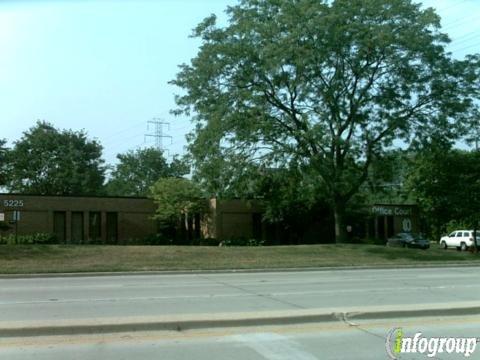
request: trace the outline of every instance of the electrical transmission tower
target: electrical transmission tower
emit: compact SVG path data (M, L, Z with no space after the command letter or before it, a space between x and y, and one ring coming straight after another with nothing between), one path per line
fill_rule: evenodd
M147 130L150 131L150 125L153 125L153 133L145 134L145 139L148 137L153 137L155 140L155 146L158 150L163 152L168 150L164 148L163 141L164 138L169 138L172 144L173 138L169 135L165 135L164 130L164 126L167 126L167 131L171 130L170 129L170 123L165 122L161 119L157 118L153 118L153 119L147 122Z

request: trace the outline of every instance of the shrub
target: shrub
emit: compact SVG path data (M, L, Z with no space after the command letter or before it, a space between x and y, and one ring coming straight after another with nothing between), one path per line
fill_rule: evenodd
M220 242L218 239L212 238L198 238L200 239L195 239L191 241L191 245L196 246L217 246L221 243Z
M454 220L452 220L446 224L446 228L447 234L449 234L454 231L464 229L470 229L471 227L467 225L463 222Z
M162 246L175 245L208 246L219 246L219 240L214 238L194 239L189 242L183 241L179 243L175 241L172 237L160 234L153 234L143 238L131 238L121 244L124 245L135 245L139 246L146 245L153 245Z
M18 235L16 240L14 234L9 234L0 238L0 244L15 245L13 244L26 245L30 245L39 244L37 245L46 244L58 244L57 238L54 234L44 233L37 233L29 235Z
M0 231L6 231L10 229L10 227L7 222L3 221L0 221Z
M173 239L169 237L167 237L161 234L154 234L141 238L131 238L122 243L122 245L173 245Z
M222 242L224 246L263 246L265 242L265 240L256 239L250 238L232 238L225 240Z

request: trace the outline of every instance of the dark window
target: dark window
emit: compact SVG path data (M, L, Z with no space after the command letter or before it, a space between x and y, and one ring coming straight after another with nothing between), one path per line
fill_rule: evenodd
M394 217L392 216L387 216L387 237L390 237L394 235Z
M66 213L63 211L55 211L54 214L54 233L58 242L63 243L65 242L66 238Z
M194 234L196 239L199 239L201 236L201 221L200 214L196 213L194 217L194 226L195 234Z
M369 220L368 218L368 232L367 237L370 238L374 238L375 236L375 220L374 218L370 218Z
M384 216L380 216L378 217L377 218L377 235L379 239L385 239L385 218Z
M72 243L81 243L84 239L84 217L83 212L72 212L71 225L71 239Z
M107 243L112 244L116 244L118 240L118 214L115 212L109 212L108 211L106 220L107 224L107 230L106 228L107 234Z
M90 212L89 215L89 240L92 241L97 242L101 240L101 213L99 212Z
M253 238L258 240L262 238L262 215L259 213L253 213L252 216L252 226L253 224L252 232Z

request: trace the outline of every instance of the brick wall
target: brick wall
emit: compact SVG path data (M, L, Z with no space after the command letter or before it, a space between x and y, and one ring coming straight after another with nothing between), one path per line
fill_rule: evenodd
M99 223L102 243L107 241L107 213L117 213L117 242L121 243L133 238L141 238L156 233L156 222L152 220L155 210L155 205L152 200L145 198L86 197L39 196L15 194L0 194L0 212L5 214L6 221L12 221L14 211L20 211L20 219L18 223L18 235L24 235L38 233L54 233L59 227L55 228L54 222L61 223L63 215L65 222L65 242L72 243L72 212L83 215L83 238L81 242L87 242L91 240L90 231L90 221L92 213L100 213ZM14 224L9 232L14 233Z

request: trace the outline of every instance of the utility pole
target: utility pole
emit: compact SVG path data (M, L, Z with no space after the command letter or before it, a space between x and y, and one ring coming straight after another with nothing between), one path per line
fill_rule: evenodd
M171 144L173 140L171 135L165 135L164 130L164 126L167 126L167 131L171 130L170 129L170 123L166 122L159 118L154 118L147 122L147 130L150 131L150 125L153 125L153 133L145 134L145 139L148 137L153 137L155 140L155 146L158 150L163 152L166 151L163 144L163 139L169 137Z

